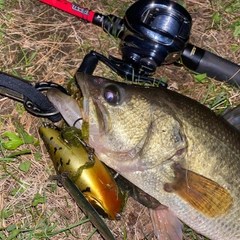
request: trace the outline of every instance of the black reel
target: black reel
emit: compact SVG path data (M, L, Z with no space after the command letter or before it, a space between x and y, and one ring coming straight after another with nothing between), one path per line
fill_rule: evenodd
M174 2L166 0L157 0L153 1L139 0L130 7L126 12L124 19L124 32L121 38L120 48L123 60L131 64L139 75L143 75L148 76L155 72L157 67L164 63L172 63L179 59L186 46L189 39L191 29L192 21L190 14L180 5Z
M208 77L214 78L220 81L225 81L236 86L240 86L240 66L226 59L224 59L210 52L188 43L190 35L192 20L190 15L186 9L177 3L167 0L139 0L127 9L124 19L119 18L113 15L105 16L101 14L96 14L93 23L103 28L104 31L120 39L120 50L122 55L122 59L117 59L110 56L108 59L96 53L92 53L100 60L104 62L111 68L121 76L131 81L138 79L143 82L156 82L156 80L149 77L155 73L157 67L163 64L170 64L180 60L183 65L189 69L197 73L206 73ZM162 85L161 80L159 86Z

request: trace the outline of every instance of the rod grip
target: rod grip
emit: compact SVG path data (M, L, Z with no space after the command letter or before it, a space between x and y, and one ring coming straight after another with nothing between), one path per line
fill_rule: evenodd
M208 77L215 78L216 80L223 81L236 86L240 86L240 66L232 62L218 56L208 51L202 49L191 44L188 44L186 48L184 50L182 54L182 61L185 66L194 71L198 73L206 73Z

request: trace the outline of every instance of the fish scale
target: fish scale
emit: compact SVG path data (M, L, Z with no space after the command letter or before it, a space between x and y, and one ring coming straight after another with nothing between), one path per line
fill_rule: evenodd
M89 125L90 143L94 148L97 156L106 164L111 167L137 186L169 208L177 217L196 231L213 240L240 240L240 180L239 176L240 170L240 134L222 118L216 115L210 110L196 101L172 91L162 88L153 88L126 84L78 73L76 78L83 93L85 100L89 102ZM106 97L108 92L116 89L110 94L115 94L114 102ZM100 116L104 116L105 121Z

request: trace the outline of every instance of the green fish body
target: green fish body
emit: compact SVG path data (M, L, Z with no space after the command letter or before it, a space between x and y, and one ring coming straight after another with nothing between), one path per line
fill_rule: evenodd
M116 82L98 77L94 77L78 73L77 80L85 99L88 103L89 129L89 141L99 159L171 210L177 217L196 231L213 240L240 240L240 133L221 117L217 116L210 110L196 101L172 91L162 88L155 88L132 85Z

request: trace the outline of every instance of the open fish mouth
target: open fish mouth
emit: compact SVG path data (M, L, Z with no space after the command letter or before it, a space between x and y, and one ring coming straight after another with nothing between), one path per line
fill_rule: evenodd
M89 122L89 100L84 97L83 98L82 102L83 104L83 109L80 109L82 114L82 118L84 122Z
M88 91L87 80L84 79L88 76L85 74L81 73L77 73L76 76L77 81L80 88L82 94L81 105L81 110L83 121L88 122L90 121L90 116L92 113L94 111L101 112L98 110L99 108L100 107L95 104L97 103L92 103L94 104L96 109L90 109L90 101L92 101L92 97L90 96L91 92L90 94L91 91ZM91 113L89 112L92 111ZM92 94L94 94L93 92Z
M79 129L82 129L83 118L88 115L87 111L87 107L83 107L85 108L82 113L82 109L79 106L78 102L70 96L64 93L63 93L57 89L52 88L47 91L47 96L54 106L60 113L69 125L70 126L74 126ZM86 113L84 113L85 110Z
M52 88L47 91L47 96L54 106L61 114L62 116L69 125L70 126L74 126L79 129L82 129L82 126L83 122L88 123L89 121L89 101L91 98L87 95L89 95L87 91L84 91L85 87L81 84L81 88L83 96L80 100L80 102L74 99L70 96L62 92L57 89ZM83 82L85 81L81 81L81 83ZM83 76L80 77L83 78Z
M103 86L105 86L105 79L100 77L94 77L90 75L82 73L77 73L76 76L77 81L82 93L83 97L83 112L84 116L83 119L89 123L89 136L98 138L99 135L108 133L108 131L112 130L113 126L108 109L104 104L104 93Z

